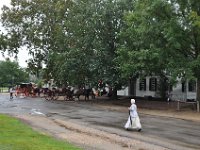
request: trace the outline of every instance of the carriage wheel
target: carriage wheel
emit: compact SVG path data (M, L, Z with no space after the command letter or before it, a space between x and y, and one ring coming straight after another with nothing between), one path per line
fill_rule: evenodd
M50 100L49 96L44 96L45 100L49 101Z
M51 94L47 93L45 93L44 96L45 100L49 101L53 99L52 98Z
M43 97L45 98L45 100L49 101L53 98L52 97L47 95Z
M64 96L64 100L67 101L69 100L68 96Z

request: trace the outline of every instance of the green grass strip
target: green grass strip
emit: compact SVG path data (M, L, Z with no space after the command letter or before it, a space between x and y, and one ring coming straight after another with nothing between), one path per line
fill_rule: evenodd
M75 147L72 145L66 142L62 141L60 141L51 137L37 132L33 130L29 127L21 122L21 121L16 119L9 116L0 114L0 150L80 150L80 149Z

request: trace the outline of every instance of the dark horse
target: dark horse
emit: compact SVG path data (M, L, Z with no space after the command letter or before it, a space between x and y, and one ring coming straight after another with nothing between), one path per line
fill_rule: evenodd
M92 88L87 89L81 88L77 88L79 89L75 89L71 90L71 95L70 96L78 98L79 101L81 95L82 95L86 98L83 99L88 100L89 100L89 96L91 95L93 100L94 98L95 100L95 95L92 89Z

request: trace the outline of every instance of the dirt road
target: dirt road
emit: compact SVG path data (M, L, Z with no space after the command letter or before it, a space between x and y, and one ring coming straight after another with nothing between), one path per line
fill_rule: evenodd
M50 134L61 139L66 140L87 150L95 150L93 149L101 150L114 149L118 150L129 149L172 149L181 150L200 149L200 127L199 114L195 112L182 112L164 110L151 110L139 108L139 111L143 128L143 132L129 131L124 131L123 126L127 118L127 107L125 106L114 105L111 103L106 104L98 101L97 102L91 101L87 102L83 101L63 102L64 101L48 102L36 98L14 99L14 101L9 101L5 95L1 95L0 100L0 113L7 113L19 118L30 125L35 129L40 131L46 134ZM186 120L173 118L175 117L187 119ZM191 113L193 117L189 117Z

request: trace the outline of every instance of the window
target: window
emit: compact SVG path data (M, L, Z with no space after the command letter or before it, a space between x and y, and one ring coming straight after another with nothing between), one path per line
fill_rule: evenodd
M150 78L149 83L149 91L156 91L157 89L157 78L153 77L155 78Z
M196 92L196 81L192 80L190 82L189 80L188 87L188 91L191 92Z
M140 82L139 87L140 91L146 91L146 79L140 79Z

